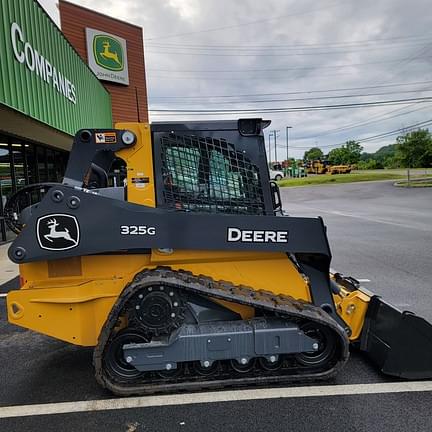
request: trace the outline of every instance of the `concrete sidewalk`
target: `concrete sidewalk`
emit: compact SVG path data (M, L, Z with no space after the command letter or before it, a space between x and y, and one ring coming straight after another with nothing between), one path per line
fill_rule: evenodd
M18 265L11 262L8 257L7 252L9 247L11 243L8 243L0 245L0 286L14 278L18 275L19 269Z

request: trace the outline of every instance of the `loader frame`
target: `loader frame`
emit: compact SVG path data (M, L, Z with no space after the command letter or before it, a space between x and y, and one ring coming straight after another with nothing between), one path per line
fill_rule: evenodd
M145 147L134 151L137 135L125 129L82 130L76 134L63 184L44 185L49 189L40 203L30 208L25 215L24 228L9 249L9 258L16 263L51 262L90 256L151 254L154 250L168 256L175 251L217 251L282 252L288 256L308 285L312 304L327 313L346 338L352 334L346 322L351 307L365 311L369 302L366 317L360 313L357 329L362 328L360 347L385 373L407 378L423 378L432 376L432 325L411 313L402 312L362 289L354 279L330 274L331 255L325 226L321 218L292 217L276 208L278 189L270 186L262 130L267 123L259 119L249 120L244 126L240 121L168 123L148 125L130 128L136 131L145 130ZM216 195L208 178L200 178L189 191L190 179L183 178L183 189L174 188L163 146L172 145L200 155L196 167L208 162L211 152L216 151L235 164L233 171L244 183L235 198L226 194L223 183ZM105 176L115 158L142 159L144 154L146 168L128 167L127 186L108 187ZM92 175L101 184L94 189L86 188ZM342 296L346 301L335 305L335 299Z

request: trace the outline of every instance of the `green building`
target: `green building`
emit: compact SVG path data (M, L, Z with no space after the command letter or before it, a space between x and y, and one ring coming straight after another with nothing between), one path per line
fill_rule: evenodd
M9 195L27 184L51 181L61 181L74 133L83 128L103 128L112 126L111 96L70 44L56 25L35 0L1 0L0 7L0 242L12 238L3 218L3 208Z

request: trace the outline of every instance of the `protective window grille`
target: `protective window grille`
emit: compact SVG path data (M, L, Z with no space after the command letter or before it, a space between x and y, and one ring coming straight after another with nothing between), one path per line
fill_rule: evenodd
M240 152L236 151L233 145L222 139L216 139L208 137L184 136L171 134L161 137L161 147L164 203L167 207L191 211L238 214L265 214L264 199L258 169Z

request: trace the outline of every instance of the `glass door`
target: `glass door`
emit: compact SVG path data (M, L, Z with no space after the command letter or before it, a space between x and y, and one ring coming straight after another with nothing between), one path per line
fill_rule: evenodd
M0 241L5 241L12 236L6 225L3 215L3 209L5 205L8 198L13 190L13 186L11 168L11 162L10 145L5 137L0 136Z

